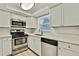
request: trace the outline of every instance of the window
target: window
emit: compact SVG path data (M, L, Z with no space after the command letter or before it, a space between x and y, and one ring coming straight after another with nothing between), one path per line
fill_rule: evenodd
M45 32L45 31L48 32L51 30L50 23L50 15L46 15L42 17L41 17L39 25L40 25L40 31Z

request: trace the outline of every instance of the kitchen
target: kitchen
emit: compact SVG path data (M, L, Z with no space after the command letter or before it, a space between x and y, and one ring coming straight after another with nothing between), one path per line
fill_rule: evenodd
M0 3L0 56L79 56L79 3Z

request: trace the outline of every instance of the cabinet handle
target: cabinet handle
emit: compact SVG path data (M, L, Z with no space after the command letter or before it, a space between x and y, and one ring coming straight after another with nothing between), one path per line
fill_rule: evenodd
M69 44L68 48L71 48Z

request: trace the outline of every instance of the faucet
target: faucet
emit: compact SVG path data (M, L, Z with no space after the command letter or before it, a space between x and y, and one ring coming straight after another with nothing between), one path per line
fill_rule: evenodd
M43 31L41 31L41 36L43 36Z
M39 28L39 32L41 32L40 36L41 35L42 37L43 33L43 30L42 32Z

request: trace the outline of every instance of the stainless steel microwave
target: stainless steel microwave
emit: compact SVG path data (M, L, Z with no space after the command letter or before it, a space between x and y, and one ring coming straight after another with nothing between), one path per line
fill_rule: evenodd
M11 22L11 27L26 27L26 22L17 20L17 21L12 19Z

